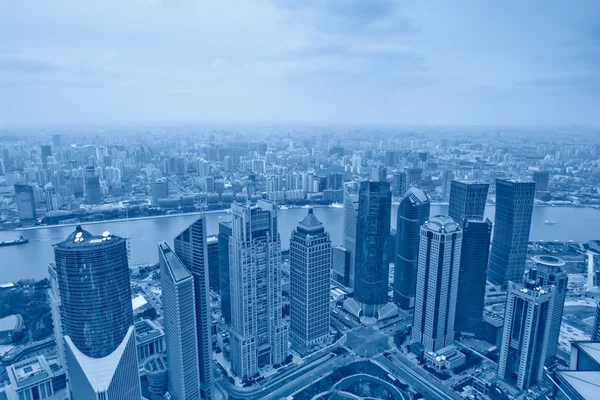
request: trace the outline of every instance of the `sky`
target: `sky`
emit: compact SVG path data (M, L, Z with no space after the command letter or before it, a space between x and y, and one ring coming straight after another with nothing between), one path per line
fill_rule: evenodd
M264 123L325 124L600 126L600 2L596 0L451 0L9 0L0 0L0 125L107 124L155 124Z

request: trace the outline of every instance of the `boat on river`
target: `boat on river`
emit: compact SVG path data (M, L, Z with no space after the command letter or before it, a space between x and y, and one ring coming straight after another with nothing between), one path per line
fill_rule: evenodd
M29 240L25 238L22 237L24 236L19 236L13 241L4 241L0 242L0 247L5 246L17 245L21 244L25 244L29 242Z

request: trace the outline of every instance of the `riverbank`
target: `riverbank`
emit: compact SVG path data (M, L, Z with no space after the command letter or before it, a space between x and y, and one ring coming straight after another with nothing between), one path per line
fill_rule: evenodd
M109 219L93 221L83 221L64 224L44 225L11 229L4 231L24 231L82 225L88 225L109 223L116 222L129 222L141 220L178 217L185 216L204 215L228 213L229 208L224 209L202 211L184 212L173 214L157 215L137 217ZM550 204L534 204L535 208L584 209L598 209L594 206L553 205ZM300 206L296 205L283 205L282 211L290 209L317 208L340 208L339 206L335 206L323 204L315 204L311 205L304 205ZM431 206L447 207L450 204L447 202L432 202ZM494 204L487 204L486 207L494 207ZM399 203L395 202L391 205L397 207ZM600 217L600 213L597 215Z

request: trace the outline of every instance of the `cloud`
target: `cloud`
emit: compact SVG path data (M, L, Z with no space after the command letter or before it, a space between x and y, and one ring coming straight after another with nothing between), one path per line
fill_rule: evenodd
M59 66L46 60L45 60L18 55L0 55L0 71L15 73L24 73L28 74L35 73L42 73L57 70Z
M381 37L400 34L411 34L418 33L420 29L414 20L405 13L406 2L399 0L307 0L300 1L293 0L275 0L275 3L284 9L293 12L296 18L301 11L306 20L321 31L328 33L342 33L354 36L372 36Z
M220 58L216 58L210 65L211 68L218 68L226 66L227 64L226 60Z

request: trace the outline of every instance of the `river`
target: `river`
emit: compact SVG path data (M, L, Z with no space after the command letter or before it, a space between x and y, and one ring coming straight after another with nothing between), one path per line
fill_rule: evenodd
M31 278L38 279L46 277L48 263L53 261L53 244L62 241L74 230L74 226L62 226L61 225L20 231L0 231L0 241L13 240L16 234L21 234L30 240L29 244L0 247L0 283L12 282L21 279ZM157 242L164 240L171 244L174 237L199 217L196 215L185 214L165 217L139 219L127 221L109 221L85 225L84 228L96 235L106 231L131 238L131 264L157 263ZM594 239L600 239L600 210L589 208L551 207L534 207L530 237L531 241L546 240L585 242ZM330 234L334 246L342 243L343 208L315 207L315 214L324 224ZM288 249L291 231L306 213L306 209L292 208L287 210L280 210L278 217L283 249ZM219 222L231 218L225 211L207 214L208 234L217 234ZM431 205L431 215L447 213L448 205ZM495 208L488 205L485 215L493 221ZM392 228L396 225L397 206L392 207ZM545 220L555 220L555 225L544 225Z

